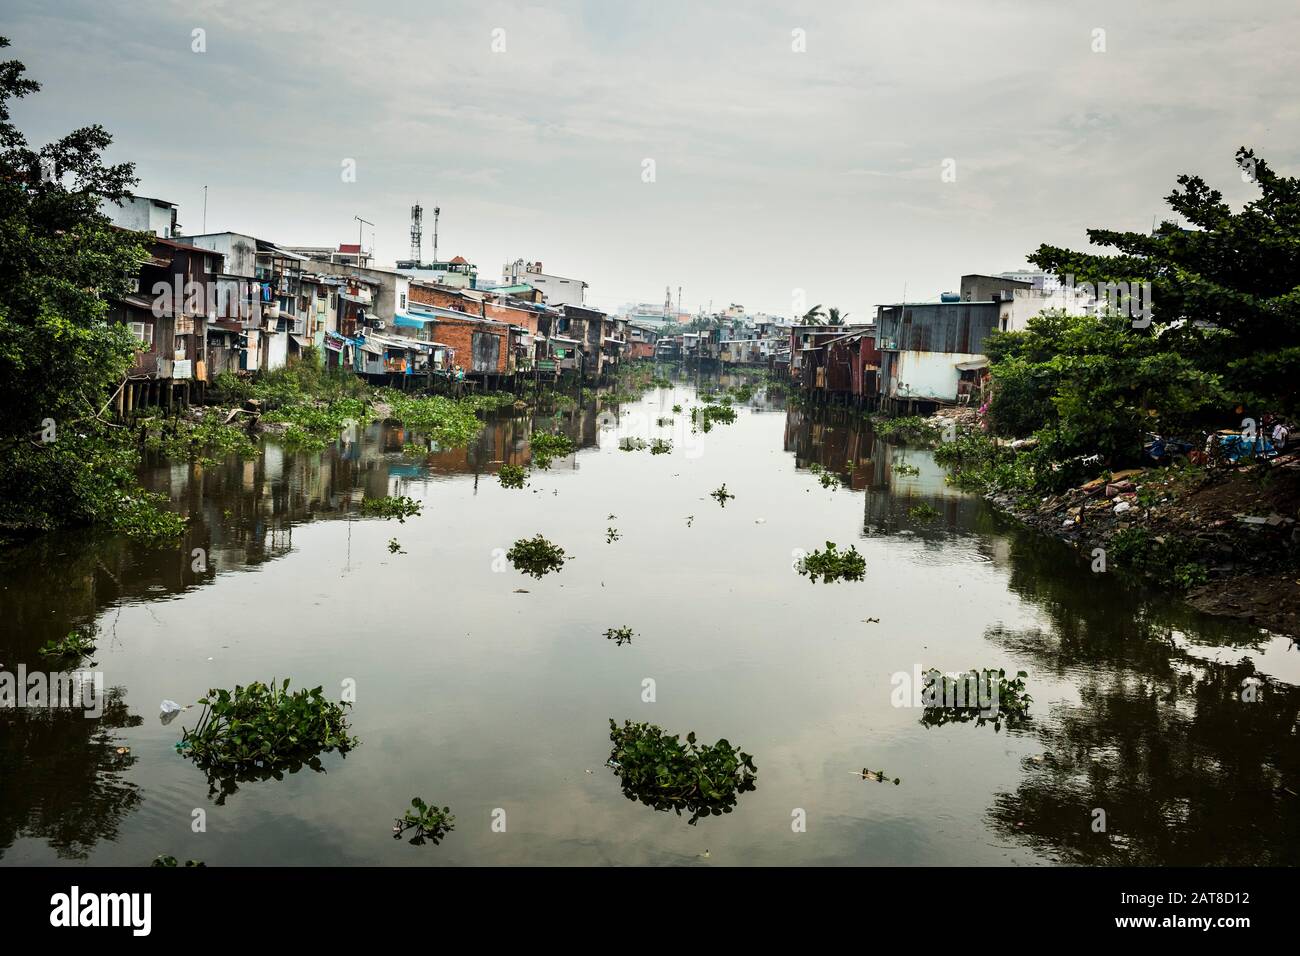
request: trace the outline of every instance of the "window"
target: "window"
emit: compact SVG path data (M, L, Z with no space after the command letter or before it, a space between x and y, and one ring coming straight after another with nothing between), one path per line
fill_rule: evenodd
M130 324L132 335L137 338L145 350L151 349L153 342L153 328L152 323L136 322L131 322Z
M407 296L405 292L400 295L400 308L404 311L407 306Z

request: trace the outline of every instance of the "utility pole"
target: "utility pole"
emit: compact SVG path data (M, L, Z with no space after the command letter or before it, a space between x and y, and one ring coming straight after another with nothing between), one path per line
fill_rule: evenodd
M440 213L440 207L435 206L433 211L434 217L433 244L433 261L435 265L438 261L438 224Z
M206 235L206 212L208 193L208 186L204 184L203 191L204 196L203 201L202 232Z

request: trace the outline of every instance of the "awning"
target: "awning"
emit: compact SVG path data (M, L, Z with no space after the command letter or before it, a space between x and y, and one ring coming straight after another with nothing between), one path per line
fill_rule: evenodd
M968 371L975 370L987 367L989 364L988 358L979 358L979 359L958 363L954 366L961 371Z
M306 349L312 347L312 340L308 337L304 335L292 335L291 338L301 349Z
M399 327L422 328L428 324L436 321L436 317L432 316L416 316L404 313L395 313L394 325Z
M367 340L360 343L359 348L364 352L375 355L382 356L383 352L382 347Z

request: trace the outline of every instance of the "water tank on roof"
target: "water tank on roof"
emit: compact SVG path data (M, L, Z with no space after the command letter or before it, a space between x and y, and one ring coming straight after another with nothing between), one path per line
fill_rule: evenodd
M959 293L946 292L941 294L940 301L943 303L954 303L962 301Z

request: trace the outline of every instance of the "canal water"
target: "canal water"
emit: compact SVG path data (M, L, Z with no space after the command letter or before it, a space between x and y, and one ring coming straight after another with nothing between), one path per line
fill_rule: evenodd
M257 461L150 467L146 482L192 518L183 547L143 548L104 534L57 534L0 555L0 670L38 666L38 646L93 624L109 703L97 719L72 710L0 711L0 864L143 864L162 853L215 865L264 864L1294 864L1300 861L1300 649L1247 623L1205 617L1090 564L1061 544L1012 528L977 498L950 487L929 452L889 445L863 424L791 406L760 389L731 423L691 432L695 384L684 381L617 407L591 403L566 415L496 417L468 448L430 452L398 427L357 427L324 453L289 453L269 440ZM280 779L246 783L222 799L175 746L197 708L164 723L159 702L193 703L210 688L288 677L294 686L354 687L356 750ZM672 733L727 740L754 756L758 783L729 814L688 821L625 798L608 761L610 719L649 721ZM1032 720L1020 726L924 725L907 682L927 668L1026 670ZM579 441L580 450L512 491L494 478L501 462L528 463L530 430L555 425ZM832 541L866 556L865 579L815 585L792 569L799 553ZM452 809L456 827L438 847L392 839L391 825L415 795ZM535 581L502 559L515 540L543 533L572 557L561 572ZM361 499L389 493L421 500L424 513L401 523L359 516ZM625 437L672 440L671 454L619 449ZM632 628L630 644L606 639L608 628ZM721 506L709 494L724 484L735 497ZM883 770L891 783L862 779L862 769ZM825 488L813 464L841 480Z

